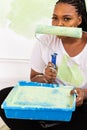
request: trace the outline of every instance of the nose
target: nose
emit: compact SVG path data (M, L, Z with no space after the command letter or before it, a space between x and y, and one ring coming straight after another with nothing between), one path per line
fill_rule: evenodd
M53 20L52 23L52 25L57 26L64 26L64 24L63 20L59 19L55 20Z
M56 26L64 26L63 21L62 20L58 20L56 24L58 25Z

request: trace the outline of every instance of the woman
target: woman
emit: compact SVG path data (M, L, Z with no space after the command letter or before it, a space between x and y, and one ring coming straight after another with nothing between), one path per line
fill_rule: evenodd
M72 120L71 122L67 124L67 126L71 125L70 128L83 128L85 126L87 127L86 125L87 111L86 112L87 107L86 103L84 103L87 99L87 71L86 66L87 64L86 59L87 55L86 51L87 47L87 34L84 32L87 31L87 17L85 1L83 0L59 0L56 4L54 10L52 18L52 25L55 26L75 27L81 27L83 31L82 38L78 39L80 38L64 37L65 36L58 37L60 36L46 35L40 37L42 38L39 38L40 43L37 41L33 54L31 58L31 67L32 65L31 74L31 81L46 82L51 83L59 81L63 84L76 86L76 89L72 90L70 94L77 93L77 96L78 94L76 101L77 111L76 109L74 116L73 114ZM53 71L53 65L51 62L51 55L54 53L52 52L58 53L57 57L56 62L57 69ZM83 115L85 115L84 118L83 117L82 119ZM43 73L44 70L44 75Z
M87 35L84 31L87 31L87 18L85 1L83 0L58 0L55 5L52 18L52 25L56 26L75 27L81 27L83 30L83 33L82 38L76 38L60 36L46 35L41 36L41 37L36 45L32 55L31 58L31 72L30 77L31 81L35 82L52 83L60 83L68 85L72 85L76 86L75 90L71 90L71 94L77 93L76 104L76 110L73 114L72 118L70 122L45 122L35 121L25 120L11 119L7 119L2 109L0 109L0 114L2 118L5 122L12 130L24 129L32 129L37 128L42 129L46 128L47 129L65 129L67 130L79 128L79 129L83 129L87 128L86 122L87 118L87 107L86 103L87 97L87 79L86 81L87 74L86 70L87 71L86 67L87 63L86 59L87 51ZM11 91L12 87L4 89L0 91L0 103L1 105L3 101L9 93ZM51 56L53 52L57 53L56 67L54 70L54 65L51 61ZM43 42L43 40L45 42L45 46ZM41 44L42 41L43 44Z

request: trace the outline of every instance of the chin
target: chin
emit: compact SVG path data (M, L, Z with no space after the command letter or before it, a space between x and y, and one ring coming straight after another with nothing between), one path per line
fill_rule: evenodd
M56 36L60 39L64 38L64 36L58 36L58 35Z

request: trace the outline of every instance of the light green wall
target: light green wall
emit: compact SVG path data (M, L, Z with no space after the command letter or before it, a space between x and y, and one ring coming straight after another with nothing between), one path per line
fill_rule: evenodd
M56 0L30 0L32 1L28 0L0 0L0 26L1 26L5 27L9 25L8 24L10 21L9 28L10 28L17 33L22 35L28 38L32 37L33 35L34 37L35 28L37 24L41 23L42 24L47 23L52 20L51 19L53 8L55 4Z

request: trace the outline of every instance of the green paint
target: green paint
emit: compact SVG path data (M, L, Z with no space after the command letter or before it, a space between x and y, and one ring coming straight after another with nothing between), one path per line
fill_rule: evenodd
M42 0L35 0L37 1L33 0L32 1L28 0L0 0L0 26L7 27L7 26L14 31L17 33L29 38L32 38L30 37L34 36L35 32L35 28L38 23L43 23L44 25L44 21L47 22L49 20L51 20L52 12L53 12L53 8L55 4L56 0L46 0L46 2ZM8 20L10 20L10 22L9 27L8 24Z
M55 2L54 2L50 0L46 0L46 2L45 2L41 0L35 0L37 1L33 0L32 1L26 0L14 0L11 5L11 10L8 15L8 19L10 19L11 23L9 27L16 32L21 34L27 37L29 37L34 36L35 32L35 28L37 24L42 23L43 23L44 19L45 21L52 18L51 17L51 16L53 8L52 6L54 6Z
M66 65L70 62L69 60L69 56L68 58L65 54L62 60L61 64L58 68L58 77L62 80L66 82L70 82L68 83L72 84L76 86L80 86L83 82L84 80L81 73L80 68L79 70L78 65L72 62L70 65L70 67Z
M82 28L68 27L62 27L54 26L42 25L38 25L36 29L36 33L45 34L51 34L61 36L65 36L72 37L81 38L82 36Z

